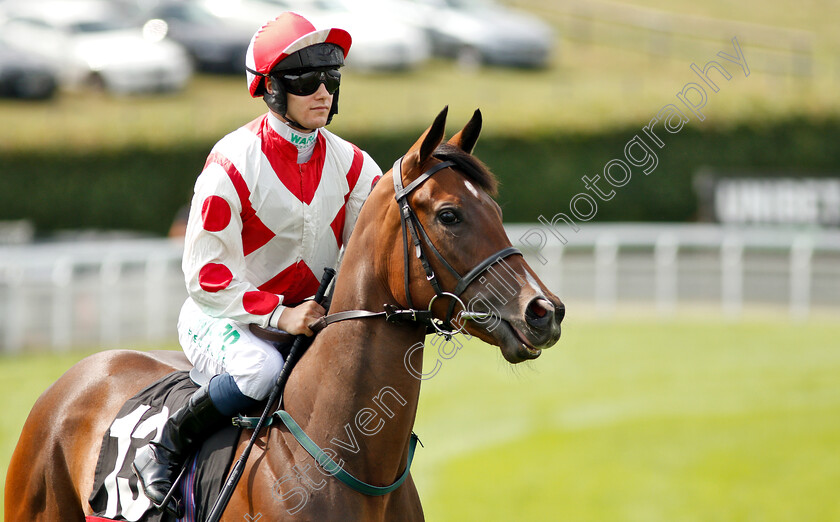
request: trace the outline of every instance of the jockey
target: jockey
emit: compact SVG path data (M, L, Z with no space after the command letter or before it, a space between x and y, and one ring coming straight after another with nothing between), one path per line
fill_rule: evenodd
M324 267L335 267L341 247L347 243L361 208L376 180L383 174L367 153L323 128L338 111L340 71L351 44L351 36L342 29L316 29L308 20L294 13L284 13L261 27L252 38L246 56L246 77L251 96L264 98L268 112L221 139L213 148L196 183L187 226L182 265L189 295L181 310L178 323L179 340L190 362L211 380L195 392L187 405L171 414L158 441L138 453L133 466L147 497L161 510L164 498L190 452L231 417L252 407L269 395L285 361L276 344L254 336L248 325L312 336L309 326L325 314L325 308L308 298L315 294Z

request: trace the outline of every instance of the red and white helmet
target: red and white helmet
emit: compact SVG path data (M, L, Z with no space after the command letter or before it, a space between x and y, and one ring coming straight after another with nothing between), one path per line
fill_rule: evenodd
M326 43L336 44L342 51L345 59L349 51L352 41L350 34L345 30L336 28L316 29L311 22L297 13L286 12L262 26L251 39L246 56L246 74L249 91L252 97L259 97L265 94L265 86L264 77L282 61L298 51L314 45Z

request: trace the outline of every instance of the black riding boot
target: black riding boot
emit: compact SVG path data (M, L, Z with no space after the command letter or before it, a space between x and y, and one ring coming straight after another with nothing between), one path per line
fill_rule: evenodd
M210 398L207 385L198 389L191 397L188 404L174 412L165 423L160 440L151 444L137 453L132 466L146 495L158 509L164 510L163 502L186 460L202 441L222 426L226 421L230 423L230 418L221 414L216 408Z

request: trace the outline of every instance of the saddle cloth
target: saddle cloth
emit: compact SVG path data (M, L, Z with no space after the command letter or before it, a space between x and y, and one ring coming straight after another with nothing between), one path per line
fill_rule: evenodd
M127 401L120 410L103 439L96 468L93 488L89 503L95 515L86 518L87 522L119 521L166 522L192 522L205 519L218 496L233 460L240 429L233 426L226 427L209 437L198 451L187 463L188 471L179 483L180 501L185 508L184 518L180 519L158 511L141 491L131 466L138 449L159 438L162 427L172 412L185 405L197 387L187 371L177 371L152 384Z

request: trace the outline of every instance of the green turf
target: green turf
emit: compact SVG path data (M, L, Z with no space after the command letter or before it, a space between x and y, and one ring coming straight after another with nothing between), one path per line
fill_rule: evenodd
M569 324L560 345L523 369L509 370L486 346L467 346L423 387L417 431L427 447L418 454L415 474L429 520L708 521L824 521L840 519L836 490L840 476L840 326L757 323L731 324L712 322L662 324L648 321L639 323Z
M532 363L510 368L494 347L470 342L423 385L416 429L426 447L418 449L413 471L429 520L628 521L827 521L840 519L840 505L836 493L840 475L840 326L821 320L802 323L762 320L733 323L709 320L663 322L651 320L603 322L580 321L571 316L560 344ZM4 471L26 413L42 390L83 354L0 359L0 386L7 408L0 422L0 468ZM426 354L426 369L431 368L437 353L431 347Z

